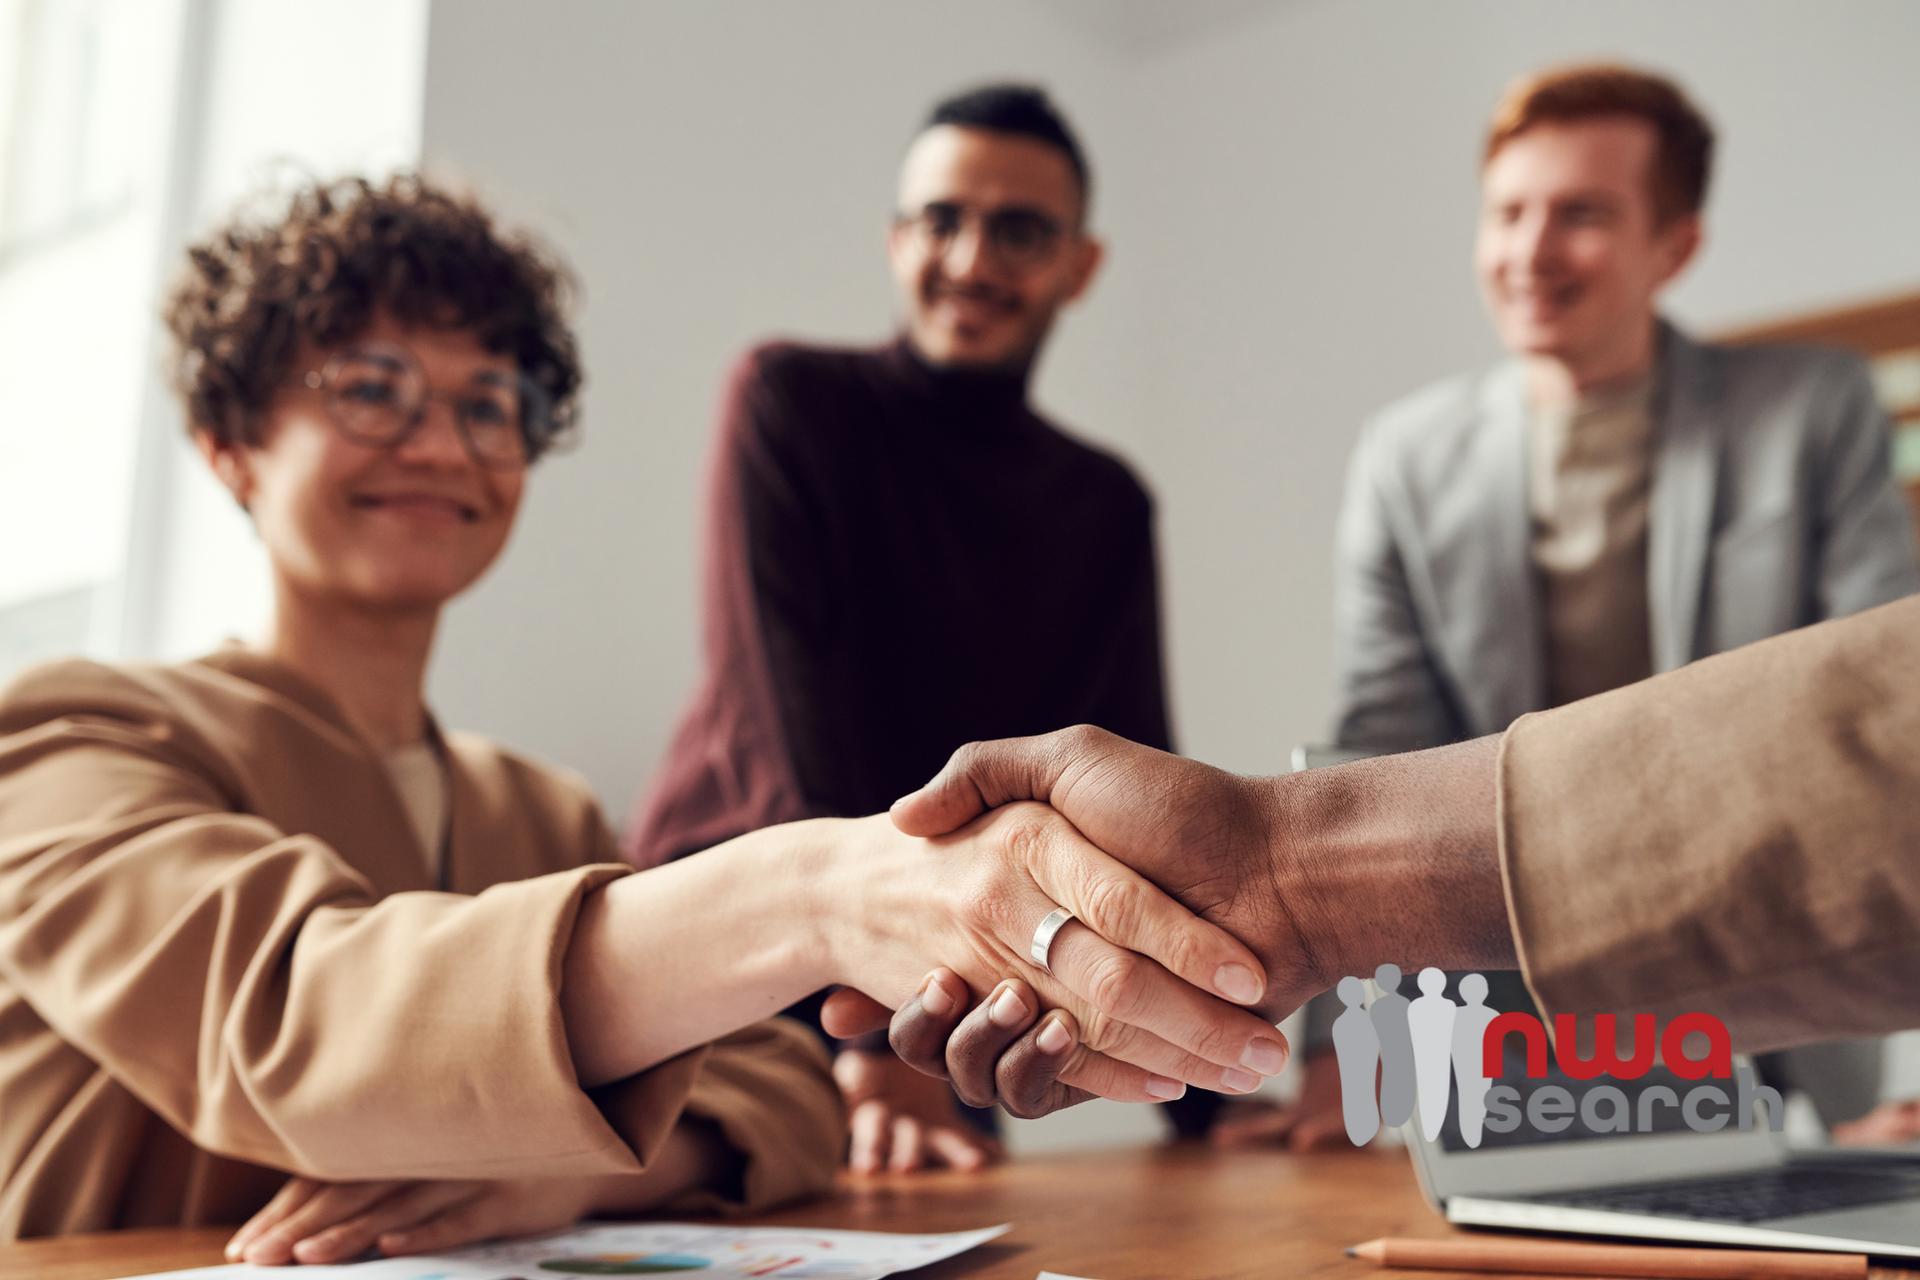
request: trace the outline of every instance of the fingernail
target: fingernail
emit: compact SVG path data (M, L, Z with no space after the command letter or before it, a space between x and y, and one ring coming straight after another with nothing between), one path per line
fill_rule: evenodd
M1243 1053L1241 1061L1243 1065L1264 1076L1278 1075L1285 1067L1288 1055L1285 1046L1278 1041L1265 1038L1255 1038Z
M1214 976L1217 991L1227 999L1244 1004L1256 1002L1263 992L1263 985L1255 973L1243 965L1231 963L1219 966Z
M989 1013L990 1020L999 1027L1008 1028L1015 1026L1025 1019L1028 1013L1027 1007L1009 986L995 999Z
M1072 1045L1072 1038L1058 1019L1050 1019L1036 1038L1036 1045L1044 1054L1059 1054Z
M1253 1092L1261 1082L1259 1077L1233 1068L1223 1068L1222 1073L1222 1084L1228 1088L1244 1092Z
M933 1016L938 1017L946 1015L953 1006L952 998L938 981L930 980L921 994L920 1002L924 1011Z
M1149 1076L1145 1086L1146 1092L1153 1097L1166 1101L1180 1099L1186 1091L1186 1084L1170 1078L1158 1076Z

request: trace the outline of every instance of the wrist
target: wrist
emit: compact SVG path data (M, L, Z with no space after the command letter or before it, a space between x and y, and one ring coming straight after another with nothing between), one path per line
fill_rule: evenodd
M1307 786L1308 774L1300 773L1257 779L1268 899L1272 925L1263 936L1272 936L1277 944L1260 952L1268 965L1269 990L1287 993L1289 1007L1332 985L1343 972L1352 943L1338 903L1328 900L1333 887L1319 871L1336 837L1327 829L1334 809L1325 803L1324 786Z
M1346 974L1365 976L1384 961L1410 972L1430 964L1445 968L1512 967L1515 963L1497 851L1494 775L1497 736L1405 755L1372 759L1270 779L1268 835L1277 893L1300 931L1306 969L1322 991Z
M861 971L860 957L869 940L862 913L867 909L868 874L864 874L867 848L857 819L813 819L804 824L803 854L794 891L799 911L809 923L802 958L819 980L814 990L835 985L860 986L852 977Z
M786 960L803 979L802 994L816 992L842 981L843 964L840 957L848 938L844 879L846 820L823 818L806 820L770 829L786 833L785 847L777 857L763 858L759 865L776 869L769 897L789 938Z
M937 888L923 849L909 851L901 846L924 843L897 833L886 814L860 819L820 819L811 837L817 852L817 871L807 879L808 908L817 924L821 983L849 986L892 1008L900 1005L933 962L903 963L903 957L922 953Z

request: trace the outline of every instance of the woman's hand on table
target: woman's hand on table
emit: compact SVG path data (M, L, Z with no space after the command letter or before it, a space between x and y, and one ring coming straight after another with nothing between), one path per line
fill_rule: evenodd
M847 1049L836 1056L832 1070L848 1107L851 1140L847 1163L855 1173L904 1172L944 1166L967 1171L978 1170L1003 1158L1000 1142L968 1124L956 1106L952 1089L946 1084L907 1065L891 1052Z
M225 1250L228 1261L266 1265L345 1263L373 1249L390 1256L441 1251L501 1236L529 1235L564 1228L599 1208L603 1179L550 1178L519 1181L388 1181L329 1183L295 1177L231 1239Z
M1890 1145L1911 1142L1920 1137L1920 1099L1903 1099L1883 1102L1864 1115L1854 1120L1837 1124L1832 1129L1831 1137L1836 1144L1844 1146L1867 1146Z
M1206 1136L1214 1146L1223 1148L1282 1147L1301 1152L1348 1146L1335 1055L1330 1047L1308 1053L1302 1061L1302 1084L1299 1097L1290 1104L1274 1104L1258 1098L1230 1101L1216 1117Z
M591 1214L630 1212L658 1206L691 1189L723 1187L738 1181L741 1157L708 1121L683 1117L644 1172L629 1174L511 1180L397 1180L335 1183L295 1176L230 1239L225 1251L229 1261L265 1265L344 1263L375 1249L388 1256L439 1252L495 1238L534 1235L566 1227Z

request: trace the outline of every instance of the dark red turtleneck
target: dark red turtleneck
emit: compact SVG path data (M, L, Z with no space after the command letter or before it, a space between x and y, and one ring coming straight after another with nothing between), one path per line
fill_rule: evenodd
M960 744L1092 723L1156 747L1168 748L1151 501L1125 463L1056 429L1028 407L1024 376L933 368L902 339L877 350L825 350L778 343L752 351L732 371L709 475L704 561L704 676L628 832L627 853L640 866L657 864L762 826L808 816L873 814L929 779Z

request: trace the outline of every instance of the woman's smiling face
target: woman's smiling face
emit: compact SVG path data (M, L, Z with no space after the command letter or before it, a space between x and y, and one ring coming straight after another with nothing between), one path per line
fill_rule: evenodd
M356 611L409 613L436 609L478 579L505 546L524 488L525 466L503 469L479 465L463 440L452 403L519 377L511 356L487 351L473 331L406 325L380 312L353 344L378 343L405 349L417 363L431 393L417 430L399 444L383 447L358 443L335 427L322 392L302 380L327 364L334 351L305 346L287 386L277 391L266 409L257 445L221 445L203 432L197 439L215 472L250 513L282 589Z

